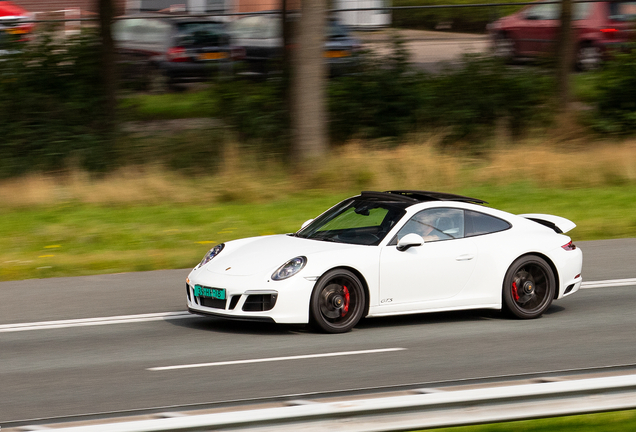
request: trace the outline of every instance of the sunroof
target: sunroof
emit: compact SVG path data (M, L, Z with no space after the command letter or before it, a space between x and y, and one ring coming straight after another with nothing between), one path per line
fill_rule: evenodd
M372 197L380 199L392 199L402 201L416 202L433 201L454 201L481 204L487 204L487 202L483 200L449 193L428 191L410 190L390 190L392 191L378 192L366 191L361 193L363 196Z

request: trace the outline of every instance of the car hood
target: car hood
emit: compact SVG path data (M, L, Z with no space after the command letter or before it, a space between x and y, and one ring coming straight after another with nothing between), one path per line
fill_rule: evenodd
M269 276L279 267L291 259L298 256L305 256L310 260L312 255L318 254L323 252L340 251L362 246L348 244L327 242L323 241L306 239L288 235L274 235L236 240L227 242L222 252L203 267L209 272L217 274L240 276L247 276L257 274L265 274Z

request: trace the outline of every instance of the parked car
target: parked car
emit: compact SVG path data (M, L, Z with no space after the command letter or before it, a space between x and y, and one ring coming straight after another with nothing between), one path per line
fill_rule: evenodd
M304 223L297 233L246 238L230 241L214 246L190 273L185 286L187 307L191 313L234 319L286 323L311 323L324 332L339 333L351 330L361 318L468 309L505 309L510 315L523 319L538 318L556 300L575 293L581 286L582 253L565 234L577 225L562 217L543 214L516 215L484 206L484 200L439 192L398 190L383 192L365 192L342 201L315 218Z
M11 2L7 1L0 1L0 56L5 56L9 54L19 52L21 48L19 45L27 40L34 27L33 23L28 22L31 18L30 14L25 10Z
M573 39L576 45L575 65L577 69L585 71L597 68L611 52L613 48L620 48L628 42L633 31L636 14L636 1L606 1L590 3L573 3L573 15L572 19ZM548 3L541 2L524 8L516 13L493 22L488 27L495 55L509 59L516 57L538 57L554 55L560 27L561 3Z
M276 64L283 58L282 20L280 16L274 15L254 15L234 20L229 26L229 31L232 37L232 44L241 47L245 50L245 60L248 71L260 73L267 73L275 70L280 66ZM349 29L334 19L328 19L324 56L331 75L337 75L348 72L356 62L356 56L360 48L360 42L350 34Z
M179 18L159 14L155 16L127 17L118 20L113 27L113 34L116 44L119 61L122 65L122 74L124 79L143 79L146 83L164 79L169 87L183 82L204 80L216 74L231 74L234 61L242 57L242 50L231 46L229 37L224 23L201 17Z

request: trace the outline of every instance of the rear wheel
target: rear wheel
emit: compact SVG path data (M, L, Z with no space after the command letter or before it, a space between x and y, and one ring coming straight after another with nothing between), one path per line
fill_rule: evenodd
M524 319L530 319L539 317L551 304L555 294L556 282L552 269L544 259L532 255L519 258L511 265L506 274L503 287L503 300L505 309L514 316Z
M598 69L601 65L602 61L602 54L601 49L589 43L582 43L578 48L576 54L576 69L583 72L590 71Z
M366 304L366 297L364 288L358 277L350 271L342 269L334 269L324 274L317 282L312 293L310 305L310 315L313 326L327 333L342 333L350 331L359 321L363 316Z
M515 49L515 43L506 33L501 33L496 35L493 42L493 54L494 56L503 60L509 62L513 60L516 54Z

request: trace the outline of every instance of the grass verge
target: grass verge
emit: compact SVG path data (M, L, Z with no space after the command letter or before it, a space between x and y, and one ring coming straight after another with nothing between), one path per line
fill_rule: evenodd
M449 191L485 199L494 207L514 213L548 213L572 219L579 226L570 233L574 241L636 236L636 147L634 143L586 148L555 149L537 144L497 150L479 159L439 152L434 145L425 143L387 149L350 145L305 170L294 172L272 160L252 157L247 153L229 149L222 157L215 175L183 175L147 166L133 167L103 178L92 178L79 172L62 177L31 176L0 183L0 280L7 280L192 267L216 243L243 237L296 231L305 220L312 218L340 200L363 190L416 189Z
M252 203L177 203L109 206L84 203L69 203L46 207L3 210L0 217L0 280L7 280L192 267L212 245L237 238L296 231L305 220L312 218L345 197L360 191L346 192L311 192L293 195L272 202ZM485 198L495 207L515 213L540 212L560 215L575 221L579 225L571 234L575 240L627 237L636 237L636 186L566 190L537 188L528 184L512 184L504 187L483 186L458 189L454 192Z
M470 426L434 429L437 432L506 432L510 431L521 432L551 432L555 431L564 432L631 432L636 430L636 410L623 411L552 418L533 420Z

